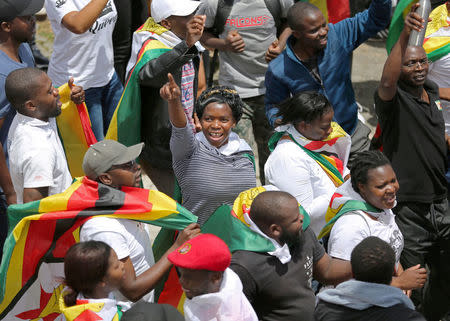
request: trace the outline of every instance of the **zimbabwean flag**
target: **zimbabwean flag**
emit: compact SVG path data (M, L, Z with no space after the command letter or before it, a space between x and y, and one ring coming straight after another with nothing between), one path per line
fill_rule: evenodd
M276 250L272 242L250 229L248 220L251 205L256 196L264 191L277 189L270 185L268 186L261 186L247 190L239 194L232 207L227 205L223 205L216 210L202 227L202 233L211 233L221 238L228 246L231 252L239 250L244 250L258 252L270 252ZM185 296L179 283L176 269L172 267L165 280L164 279L156 290L156 296L159 303L163 303L170 304L178 309L182 314ZM159 259L171 245L174 237L173 232L162 229L154 243L153 252L154 250L155 261ZM304 217L303 224L303 231L309 226L310 220L309 216L300 204L299 211Z
M93 216L99 215L114 218L132 219L170 229L182 229L191 223L197 221L197 217L185 209L163 193L139 188L123 187L121 191L85 178L76 181L63 193L54 195L41 200L21 205L13 205L8 208L9 234L6 239L0 272L0 320L16 321L21 320L37 320L52 321L60 318L58 299L62 288L61 281L63 274L63 259L67 249L79 240L79 234L81 225Z
M133 46L142 41L142 45L137 55L136 61L128 77L122 96L114 113L105 138L116 140L125 145L130 146L141 142L141 93L138 74L141 69L147 62L158 57L171 49L159 41L154 38L150 37L152 34L157 35L167 31L167 29L155 24L153 19L149 18L133 35ZM155 25L160 27L155 29ZM150 32L151 29L155 32Z
M446 4L444 4L437 7L431 12L429 17L433 20L428 23L423 46L426 52L428 57L431 61L435 61L450 53L450 31L449 33L450 20L447 9ZM418 1L416 0L401 0L397 6L392 19L386 44L387 51L390 52L397 41L404 26L404 19L409 12L412 5Z
M327 21L334 24L342 20L350 17L350 5L349 0L310 0L306 2L308 2L315 5L320 9L324 16Z

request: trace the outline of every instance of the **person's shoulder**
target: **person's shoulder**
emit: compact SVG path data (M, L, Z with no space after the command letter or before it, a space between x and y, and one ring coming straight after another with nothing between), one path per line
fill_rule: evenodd
M258 252L242 250L238 250L238 251L233 252L232 256L231 265L238 265L245 268L249 271L253 271L255 267L261 266L261 262L265 261L267 258L268 254L264 252Z
M34 67L34 59L32 51L30 45L27 43L22 43L19 47L19 57L21 58L22 62L27 64L29 68L30 67Z
M87 221L87 222L83 224L83 226L82 230L86 232L102 231L109 232L121 232L125 231L125 230L124 226L120 223L118 219L105 217L92 217L92 218Z
M430 92L434 94L439 94L439 85L438 87L437 83L430 79L427 79L425 82L424 86L427 92Z

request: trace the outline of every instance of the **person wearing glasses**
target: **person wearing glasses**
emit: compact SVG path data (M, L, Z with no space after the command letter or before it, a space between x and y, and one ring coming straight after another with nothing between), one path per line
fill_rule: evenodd
M450 215L448 211L447 188L446 178L448 141L445 136L445 128L439 96L438 86L427 78L429 64L425 50L421 47L407 45L409 36L412 30L421 31L424 21L415 11L419 4L415 4L405 20L404 29L386 61L380 84L375 95L375 107L382 132L383 152L391 162L401 187L397 194L397 206L393 208L398 226L404 237L404 249L401 256L401 264L405 269L418 264L422 267L426 266L429 273L428 281L422 290L413 291L412 297L413 301L428 320L439 320L447 311L450 305L450 298L448 294L450 290Z
M137 301L153 302L153 289L160 280L170 268L172 264L167 260L167 255L178 248L186 241L200 233L199 225L193 223L180 233L173 245L159 261L155 263L151 246L152 242L145 228L145 224L133 220L102 217L94 217L83 224L80 233L80 242L93 240L105 242L115 251L120 261L124 264L125 274L118 291L113 292L116 300L122 303L121 305L128 306ZM141 153L144 143L142 143L127 147L114 140L103 140L91 146L86 153L83 160L83 169L86 175L84 179L93 180L107 188L111 187L117 189L124 187L139 187L141 179L141 167L134 161Z

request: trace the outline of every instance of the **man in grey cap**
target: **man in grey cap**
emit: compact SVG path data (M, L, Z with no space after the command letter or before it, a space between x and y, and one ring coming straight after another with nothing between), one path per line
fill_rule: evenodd
M151 247L151 241L143 223L131 220L102 217L94 217L86 222L82 227L80 234L80 241L96 240L105 242L114 249L118 257L124 264L125 274L119 292L114 293L117 301L131 301L135 302L139 300L153 303L153 289L163 276L169 271L171 264L167 258L168 253L175 250L186 241L200 233L199 224L192 224L182 231L172 247L155 264ZM94 180L101 184L119 189L123 187L139 187L141 172L140 166L134 161L140 154L144 145L143 143L127 147L114 140L103 140L91 146L86 153L83 162L83 169L88 179Z

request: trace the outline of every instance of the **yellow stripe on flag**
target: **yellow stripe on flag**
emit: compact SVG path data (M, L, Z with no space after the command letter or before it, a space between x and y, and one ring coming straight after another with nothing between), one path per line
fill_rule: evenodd
M21 237L21 235L27 235L29 227L29 221L25 224L20 224L24 221L21 221L14 230L13 233L14 239L16 240L16 244L13 251L10 262L9 266L14 266L14 269L8 269L6 280L4 298L0 305L0 311L2 311L10 304L13 299L15 294L19 292L22 287L22 268L24 261L23 255L26 243L26 237Z
M39 206L39 213L45 213L59 211L63 211L67 210L67 205L69 200L77 188L82 184L80 179L74 182L71 186L62 193L58 194L54 194L51 198L49 197L41 199Z

